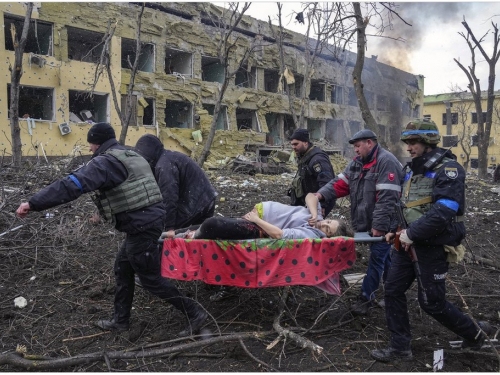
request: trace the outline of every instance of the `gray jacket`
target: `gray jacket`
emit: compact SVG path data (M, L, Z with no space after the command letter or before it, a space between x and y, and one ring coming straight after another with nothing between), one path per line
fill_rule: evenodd
M351 202L351 217L353 229L357 232L369 231L373 228L380 231L389 232L391 225L391 221L394 211L394 205L400 198L403 175L401 163L389 152L377 145L369 156L367 161L363 161L358 156L350 162L344 171L318 191L326 201L331 201L349 195Z

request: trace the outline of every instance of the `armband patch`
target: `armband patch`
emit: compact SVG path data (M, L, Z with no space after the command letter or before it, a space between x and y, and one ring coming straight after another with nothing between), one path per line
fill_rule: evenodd
M321 169L321 164L319 163L315 164L313 166L314 171L318 173L321 172L322 168Z
M445 167L445 174L448 178L452 179L456 179L458 176L458 171L456 167L455 168L449 167Z

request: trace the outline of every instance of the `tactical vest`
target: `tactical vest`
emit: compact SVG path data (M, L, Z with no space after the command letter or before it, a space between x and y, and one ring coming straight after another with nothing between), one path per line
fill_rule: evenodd
M434 178L438 170L446 163L454 160L449 158L444 158L442 162L435 167L434 167L432 171L428 171L423 175L413 176L413 172L411 170L406 173L401 200L405 204L404 215L408 225L415 221L428 212L432 206L432 195L434 184ZM461 216L456 218L457 221L464 217Z
M105 152L119 160L125 167L128 173L128 177L123 183L116 187L105 191L100 191L96 194L96 198L95 202L101 215L108 221L115 223L115 215L122 212L134 211L162 201L162 196L148 162L142 157L134 151L128 150L111 149Z
M305 196L302 182L306 178L306 174L312 175L312 173L309 169L308 164L312 157L319 153L324 152L316 146L312 146L300 160L299 159L297 172L292 182L292 189L296 198L299 199Z

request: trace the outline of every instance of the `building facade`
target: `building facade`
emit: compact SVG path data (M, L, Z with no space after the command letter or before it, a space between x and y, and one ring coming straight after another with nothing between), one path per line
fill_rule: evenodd
M424 96L424 105L423 116L434 121L438 125L442 140L439 146L446 148L451 148L453 152L457 157L458 162L470 170L474 171L478 166L477 128L478 118L473 98L471 92L465 92L447 93L429 96ZM489 167L495 167L500 161L500 91L494 91L495 95L493 113L493 119L490 137L490 144L488 150ZM482 92L482 103L483 115L486 116L487 92Z
M92 122L109 121L119 131L120 125L107 76L101 75L91 97L88 90L94 81L108 22L116 22L117 26L111 41L111 72L118 91L118 105L122 105L130 78L129 61L134 61L139 3L52 3L35 3L28 40L24 55L20 97L20 122L24 155L39 155L42 151L48 155L61 156L77 151L87 153L86 134ZM221 15L221 9L209 3L146 3L141 30L142 51L134 89L134 108L126 142L133 145L140 136L149 132L159 136L167 148L190 154L203 147L191 133L199 129L204 140L207 135L224 74L224 68L217 58L218 31L212 20ZM232 80L226 92L209 161L214 162L256 148L266 149L281 148L288 145L288 138L296 127L289 112L289 98L280 90L279 51L268 23L245 16L240 24L236 34L238 38L234 61L255 40L264 41ZM348 150L347 139L364 126L352 82L352 74L357 54L344 52L336 56L324 51L314 62L313 75L305 102L306 124L313 140L321 141L324 148L334 151ZM365 94L373 114L388 142L396 141L402 125L410 119L422 116L423 100L423 77L413 75L379 62L374 56L365 60L363 78ZM10 153L9 102L10 65L14 60L12 27L20 34L25 13L24 3L0 3L3 14L4 33L0 33L0 61L4 61L4 84L0 91L0 147ZM293 91L298 93L304 82L305 63L303 35L287 30L285 34L285 64L294 76ZM293 106L299 106L299 99L293 98Z

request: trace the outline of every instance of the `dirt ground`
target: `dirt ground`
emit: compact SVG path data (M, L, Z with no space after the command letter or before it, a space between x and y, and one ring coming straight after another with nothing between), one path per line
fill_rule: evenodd
M55 371L166 371L185 372L189 371L222 372L250 371L431 372L434 350L444 349L444 372L482 372L499 371L499 357L490 349L479 352L467 352L450 348L449 342L461 339L434 321L418 308L415 284L408 293L413 339L414 361L385 364L372 360L369 351L386 346L388 338L383 306L371 309L369 317L353 317L348 310L360 290L343 283L343 296L329 296L315 288L297 285L291 288L281 325L323 347L322 354L314 354L289 338L266 349L279 335L273 329L273 321L280 303L281 288L241 289L232 297L216 302L209 301L215 289L200 282L177 283L188 295L201 303L211 315L207 328L215 333L202 339L179 339L177 334L185 324L179 312L140 288L136 289L130 331L122 333L104 333L94 325L98 319L111 317L114 288L113 259L123 236L107 224L94 226L87 221L95 208L89 196L49 211L31 214L24 220L15 218L14 212L20 203L42 187L71 170L69 160L54 164L33 164L19 171L4 166L0 170L0 371L24 371L27 365L5 364L17 348L28 359L37 359L37 368ZM500 261L499 246L500 203L498 194L491 190L499 185L470 176L467 182L468 213L466 217L468 261L452 266L449 273L448 298L478 320L487 320L500 327ZM263 199L288 203L286 190L291 175L236 175L223 170L208 172L219 194L216 215L241 216ZM366 246L358 246L356 264L343 274L365 272L369 252ZM333 213L348 217L348 200L341 200ZM16 308L13 300L23 296L27 301L27 307ZM40 367L54 359L61 359L53 368ZM73 356L81 361L67 362Z

